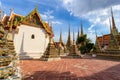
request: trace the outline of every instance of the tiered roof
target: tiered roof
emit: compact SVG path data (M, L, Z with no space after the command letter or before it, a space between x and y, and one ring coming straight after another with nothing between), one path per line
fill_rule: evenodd
M10 27L10 32L11 30L13 27L13 26L17 26L16 27L22 24L28 25L39 28L44 28L47 33L51 35L54 35L51 27L53 26L51 26L47 23L43 21L39 13L37 8L33 9L35 10L31 10L33 11L31 12L26 16L24 16L11 12L11 15L9 16L5 16L2 20L2 21L4 24L5 25L9 27Z

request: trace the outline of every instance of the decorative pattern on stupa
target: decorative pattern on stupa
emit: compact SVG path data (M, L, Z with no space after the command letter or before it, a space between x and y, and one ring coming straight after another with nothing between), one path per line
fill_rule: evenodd
M19 67L18 66L19 59L17 54L15 53L13 40L7 40L7 33L4 32L9 32L7 30L2 23L1 21L0 23L0 80L21 80L21 72Z

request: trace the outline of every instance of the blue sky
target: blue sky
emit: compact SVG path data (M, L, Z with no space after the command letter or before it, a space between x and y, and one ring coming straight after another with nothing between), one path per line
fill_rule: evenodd
M65 42L67 41L68 33L68 24L70 24L71 30L71 35L72 37L73 27L75 32L76 37L77 35L78 28L80 28L81 22L82 19L83 28L84 26L84 31L87 35L92 41L93 43L95 40L95 30L97 31L98 35L107 34L109 34L109 19L111 14L110 13L110 9L112 6L115 18L115 22L118 29L120 32L120 0L0 0L0 6L7 15L9 15L10 11L10 8L13 8L15 13L20 14L25 16L31 12L36 6L37 4L39 12L41 16L44 21L51 21L53 25L53 29L55 36L54 38L56 42L57 41L59 40L60 29L62 29L62 31L63 41Z

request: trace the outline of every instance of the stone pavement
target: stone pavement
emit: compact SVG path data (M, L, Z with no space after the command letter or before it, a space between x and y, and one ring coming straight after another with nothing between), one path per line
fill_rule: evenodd
M103 60L93 59L67 59L65 58L59 61L47 62L36 60L21 60L20 62L20 66L21 66L24 79L22 80L120 80L120 62L118 61Z

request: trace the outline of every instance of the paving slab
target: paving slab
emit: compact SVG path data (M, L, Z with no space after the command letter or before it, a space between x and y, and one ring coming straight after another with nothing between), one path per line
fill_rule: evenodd
M120 61L115 61L96 59L73 59L65 58L58 61L53 61L49 62L37 60L22 60L20 61L20 65L22 69L23 80L120 80Z

